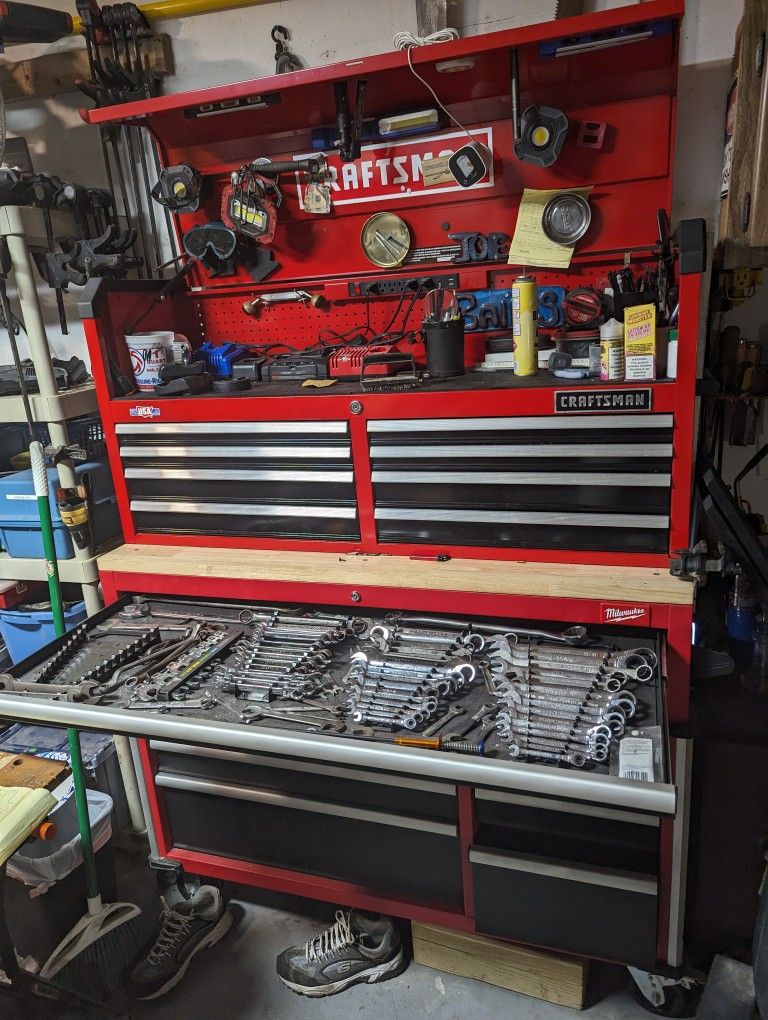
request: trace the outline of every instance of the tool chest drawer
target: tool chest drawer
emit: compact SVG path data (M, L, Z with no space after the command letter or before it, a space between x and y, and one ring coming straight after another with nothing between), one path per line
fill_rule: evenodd
M502 792L477 790L476 795L476 841L481 845L501 851L546 857L555 846L559 857L575 865L600 868L604 867L656 875L659 867L659 817L620 811L615 812L595 806L580 806L554 801L548 804L546 800L506 794Z
M115 427L132 512L138 532L356 539L359 534L348 424L344 421L304 422L206 422L128 423Z
M176 847L356 883L378 890L460 906L463 900L459 842L456 825L413 815L407 815L284 794L254 786L213 781L162 773L155 781L162 792L171 842Z
M664 551L668 541L673 419L670 414L570 415L565 418L539 416L373 420L368 425L377 532L381 542L417 541L446 544L650 552Z
M469 853L474 890L476 930L481 933L535 944L585 955L617 960L643 967L652 967L656 958L658 889L656 875L571 864L556 857L518 854L475 845Z
M150 749L154 751L158 776L177 775L227 783L256 785L261 789L301 798L317 798L341 805L415 815L456 825L457 820L456 788L449 784L366 770L357 771L311 762L212 749L208 750L162 741L150 741Z
M433 616L334 606L276 606L149 595L121 600L0 677L0 710L8 717L133 734L159 742L156 752L162 774L260 788L281 795L417 817L453 825L457 817L455 785L461 783L658 816L675 814L676 792L669 779L665 697L665 647L662 632L644 628L578 627L524 620ZM627 735L653 733L658 753L647 777L618 778L616 751ZM180 751L178 745L197 746L199 754ZM654 665L630 651L639 647Z

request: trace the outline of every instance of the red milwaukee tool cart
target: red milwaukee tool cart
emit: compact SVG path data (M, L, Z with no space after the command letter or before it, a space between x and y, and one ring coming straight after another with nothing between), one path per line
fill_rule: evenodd
M395 744L389 734L333 734L268 723L244 726L230 713L147 714L100 704L13 705L0 695L1 712L136 734L157 860L203 874L654 969L681 966L685 898L690 749L683 730L688 714L693 587L668 573L674 553L688 546L699 301L704 259L701 225L688 222L665 236L671 201L681 0L653 2L410 50L411 63L451 114L417 133L383 134L381 117L407 126L409 114L436 106L403 51L82 114L91 125L142 124L157 140L163 168L194 167L200 195L172 217L179 245L193 260L174 288L161 281L92 281L80 300L126 543L100 560L108 619L138 595L172 604L183 619L190 602L278 605L385 620L434 618L555 634L583 625L596 642L655 649L658 682L636 692L650 713L637 731L658 730L655 768L620 776L614 757L591 769L539 757L482 756ZM631 306L626 272L676 291L677 377L618 381L473 370L494 339L514 331L504 304L523 271L535 278L539 320L561 350L563 324L595 331L588 305L610 285ZM267 201L274 237L233 262L210 231L249 197L230 175L257 157L292 164L312 158L336 124L340 89L362 109L359 157L347 159L329 143L322 148L332 173L320 195L302 170L280 177L281 200ZM506 263L525 188L586 196L591 219L561 269ZM181 332L220 384L199 395L123 394L132 366L125 334ZM435 289L456 291L467 331L464 375L419 380L425 294ZM436 160L471 143L492 156L481 180L468 188L446 174L437 185L424 183ZM535 115L545 119L537 138L558 136L561 151L534 159L520 157ZM365 370L368 345L385 348Z

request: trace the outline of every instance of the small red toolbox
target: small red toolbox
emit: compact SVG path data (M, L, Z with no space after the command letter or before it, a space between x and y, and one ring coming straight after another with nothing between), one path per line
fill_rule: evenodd
M0 609L10 609L22 602L35 601L44 599L47 591L47 587L44 582L30 581L5 580L0 582Z
M370 356L391 353L394 345L388 344L377 344L364 346L347 346L339 348L332 354L328 363L329 377L351 377L360 378L362 373L363 359ZM366 366L366 375L375 376L392 375L401 366L383 363Z

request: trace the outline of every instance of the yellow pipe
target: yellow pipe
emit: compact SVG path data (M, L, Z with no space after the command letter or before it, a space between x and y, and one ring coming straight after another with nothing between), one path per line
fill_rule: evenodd
M140 4L139 8L149 21L155 20L170 19L235 9L262 4L271 0L154 0L154 2ZM79 16L73 14L72 19L73 26L72 33L76 34L82 32L82 22Z

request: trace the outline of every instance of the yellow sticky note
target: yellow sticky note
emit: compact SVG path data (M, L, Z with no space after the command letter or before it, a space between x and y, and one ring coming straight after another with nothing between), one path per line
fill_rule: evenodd
M577 194L586 198L591 192L591 187L547 190L524 189L520 205L515 230L508 257L508 264L529 267L542 267L564 269L569 267L575 245L563 245L549 239L543 230L542 223L543 212L549 201L560 194L569 193Z

